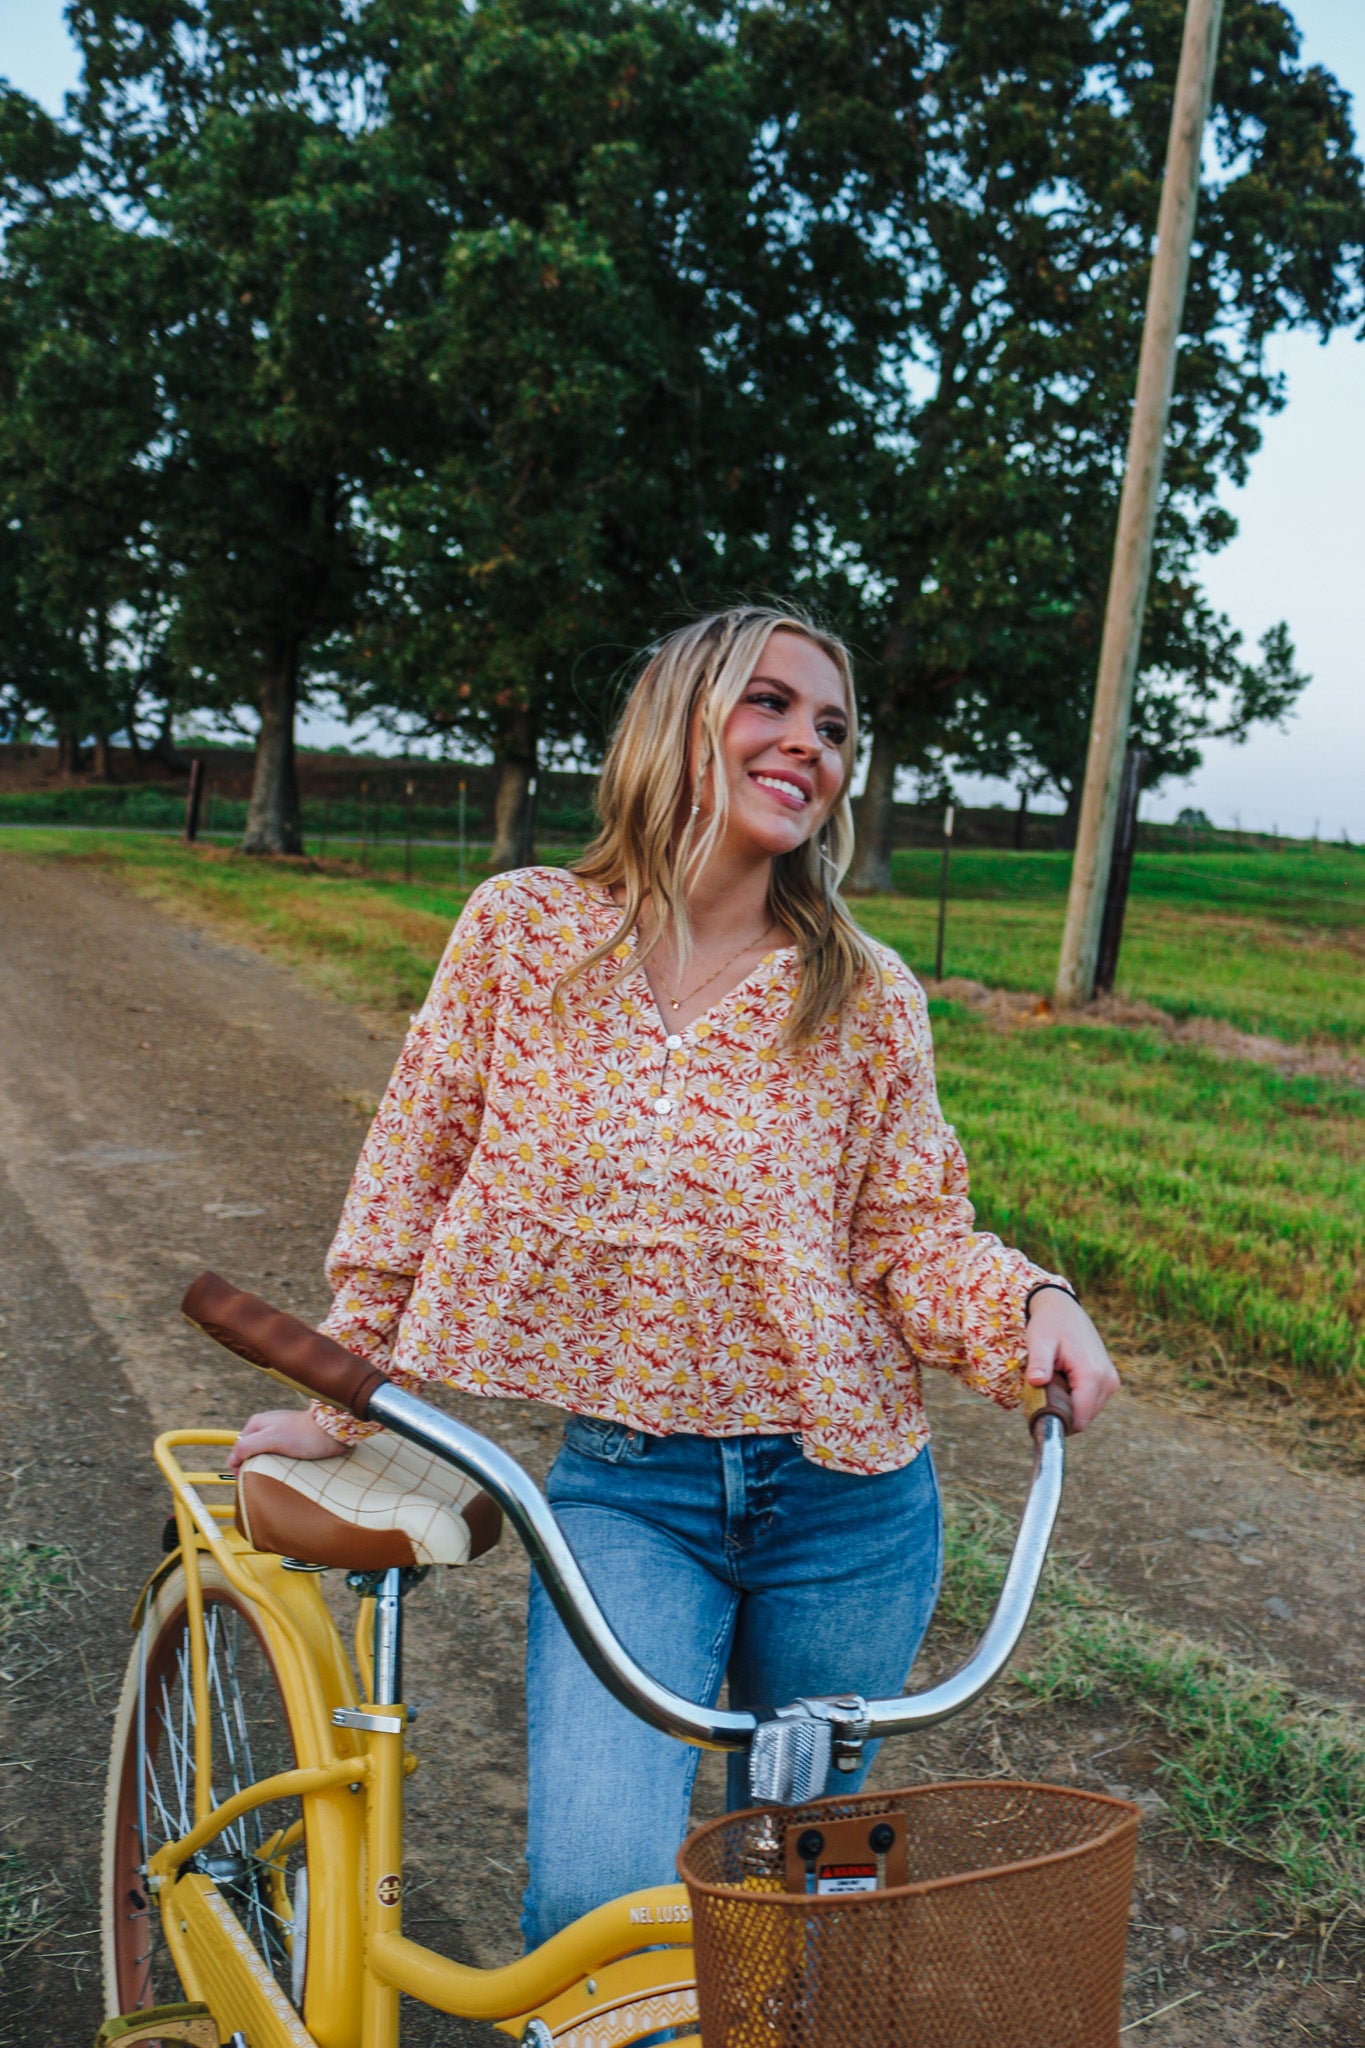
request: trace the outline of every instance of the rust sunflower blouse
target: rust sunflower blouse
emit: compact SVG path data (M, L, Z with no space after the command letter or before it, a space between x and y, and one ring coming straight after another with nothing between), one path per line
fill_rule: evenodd
M1026 1293L1048 1274L974 1225L963 1153L938 1104L925 998L907 968L881 948L882 974L806 1047L788 1051L780 1038L798 983L795 952L779 949L689 1029L669 1032L627 944L550 1003L558 977L612 931L620 913L606 895L559 870L526 869L480 885L461 916L366 1139L326 1266L336 1298L323 1329L410 1388L441 1379L474 1394L534 1398L654 1434L795 1433L811 1459L842 1471L876 1474L908 1463L928 1439L920 1367L941 1366L1007 1407L1019 1401ZM316 1418L345 1441L367 1433L354 1419L317 1403Z

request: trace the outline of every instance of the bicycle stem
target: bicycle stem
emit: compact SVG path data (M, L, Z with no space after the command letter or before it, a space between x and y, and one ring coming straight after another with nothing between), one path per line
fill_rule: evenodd
M591 1670L614 1697L645 1723L692 1745L723 1751L746 1750L761 1718L751 1712L706 1707L675 1694L641 1668L620 1644L592 1593L545 1496L519 1464L489 1438L387 1382L368 1399L367 1417L452 1465L479 1483L496 1501L515 1530L571 1638ZM1033 1476L1004 1584L987 1627L971 1657L956 1673L922 1693L871 1701L849 1696L795 1703L795 1712L830 1721L834 1745L847 1747L936 1724L967 1707L999 1677L1018 1643L1036 1595L1061 1499L1064 1465L1062 1421L1048 1413L1035 1423Z

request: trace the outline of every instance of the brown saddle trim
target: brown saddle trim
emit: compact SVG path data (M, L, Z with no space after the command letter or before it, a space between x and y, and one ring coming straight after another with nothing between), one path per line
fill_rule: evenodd
M239 1476L235 1520L238 1530L255 1549L280 1554L306 1563L355 1571L369 1571L416 1564L412 1542L402 1530L369 1528L347 1521L276 1478L247 1470ZM497 1545L502 1529L502 1512L487 1493L477 1492L460 1511L470 1533L470 1560Z
M347 1521L272 1476L243 1472L239 1478L235 1520L238 1528L255 1549L284 1555L306 1563L363 1571L416 1564L412 1542L402 1530L361 1527Z

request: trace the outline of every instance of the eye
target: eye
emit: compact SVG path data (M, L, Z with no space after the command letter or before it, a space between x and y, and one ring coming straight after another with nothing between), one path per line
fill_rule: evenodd
M829 720L822 723L819 728L820 733L827 743L836 748L842 747L847 740L848 728L841 720Z
M747 701L781 713L787 709L787 701L779 692L761 688L750 692Z

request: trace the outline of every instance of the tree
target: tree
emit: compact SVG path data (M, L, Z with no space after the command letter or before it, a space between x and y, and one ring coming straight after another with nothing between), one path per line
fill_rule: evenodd
M870 244L898 263L900 346L887 355L879 393L880 454L843 529L867 571L859 592L863 636L877 651L866 686L873 736L854 885L886 886L896 770L924 759L958 724L998 732L1036 712L1051 686L1077 704L1075 676L1104 581L1068 541L1089 520L1107 543L1124 450L1180 29L1180 0L900 0L796 0L752 17L747 43L768 77L794 216L831 191ZM1240 479L1279 391L1265 366L1265 341L1283 326L1315 325L1324 335L1360 306L1365 213L1345 94L1325 71L1299 63L1297 30L1276 0L1230 0L1210 126L1215 167L1200 204L1145 654L1156 703L1227 670L1226 626L1199 600L1192 559L1232 530L1212 501L1220 478ZM1039 649L1072 646L1060 684L1037 672ZM1265 671L1269 705L1284 683Z
M55 731L61 766L74 769L84 737L95 736L97 773L107 774L109 736L132 719L123 660L124 635L145 598L149 477L142 460L159 424L155 394L142 343L144 320L127 316L136 296L125 273L137 271L141 252L135 240L105 216L83 183L80 145L23 94L0 88L0 209L6 234L0 277L0 499L9 528L4 574L11 602L10 690Z
M90 0L71 12L86 66L76 128L110 235L122 236L123 253L107 274L128 281L127 243L137 248L159 417L142 456L152 481L160 588L173 600L172 649L202 702L254 702L260 723L244 847L251 852L297 851L300 841L294 758L294 715L315 653L350 616L368 568L358 502L383 429L385 390L378 359L386 195L366 183L364 59L345 0L261 0L245 9L225 0Z
M386 161L401 202L386 356L407 426L372 501L383 574L345 666L350 700L489 744L501 764L494 865L530 858L528 786L544 746L579 741L596 752L611 724L620 662L665 620L755 584L786 589L818 581L821 499L857 441L856 375L875 364L875 337L822 318L818 270L868 266L854 232L832 225L793 250L780 187L764 189L755 76L701 7L649 7L632 0L494 0L469 11L434 4L371 17L387 95Z

